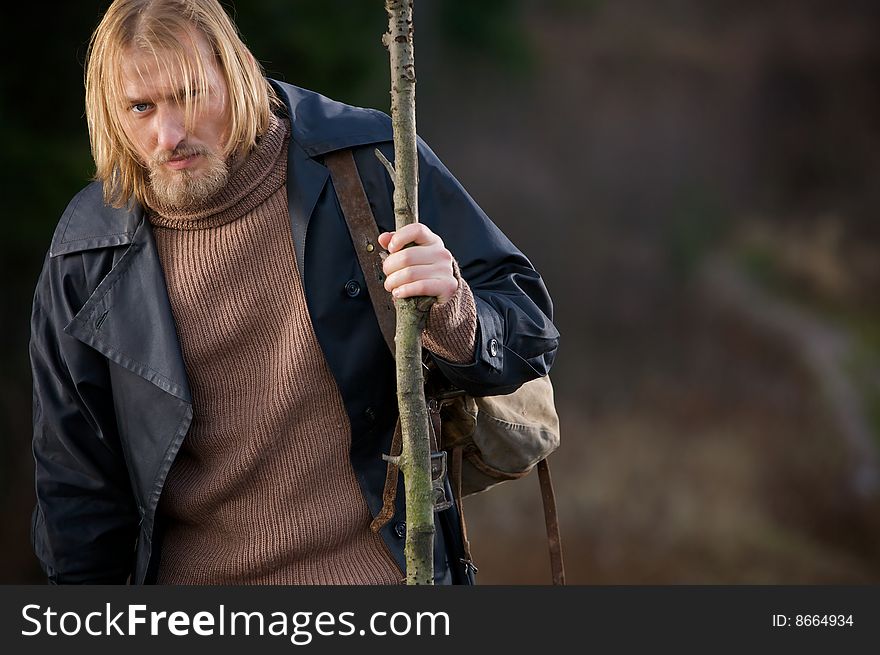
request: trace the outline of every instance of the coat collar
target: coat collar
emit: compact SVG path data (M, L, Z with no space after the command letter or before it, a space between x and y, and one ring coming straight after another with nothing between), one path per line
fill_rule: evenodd
M143 206L138 205L128 208L114 208L104 204L102 186L100 182L93 182L77 194L71 201L65 210L56 228L49 250L50 257L99 248L112 247L129 244L144 216Z
M292 140L298 143L311 158L336 150L392 140L392 128L389 116L377 110L352 106L332 100L318 93L271 79L269 80L287 107L292 125Z

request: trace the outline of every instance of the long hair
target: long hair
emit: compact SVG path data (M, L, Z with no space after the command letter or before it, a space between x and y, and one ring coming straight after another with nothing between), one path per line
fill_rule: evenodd
M184 112L187 127L191 128L194 115L207 92L206 62L197 47L187 47L182 37L196 30L206 38L227 85L229 104L229 127L228 154L233 157L245 155L268 128L271 107L281 103L264 76L262 68L242 41L237 29L217 0L115 0L105 14L90 40L85 77L86 112L92 152L96 167L95 179L103 182L104 202L119 208L132 200L145 204L148 173L139 160L134 145L123 130L122 114L126 106L122 79L121 62L132 47L152 53L157 63L178 76L185 89L195 85L198 93L185 95Z

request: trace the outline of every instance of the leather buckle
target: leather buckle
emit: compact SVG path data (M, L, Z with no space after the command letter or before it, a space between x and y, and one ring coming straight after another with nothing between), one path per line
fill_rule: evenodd
M441 451L431 453L431 474L434 512L444 511L454 504L446 495L445 488L445 482L447 474L447 452Z

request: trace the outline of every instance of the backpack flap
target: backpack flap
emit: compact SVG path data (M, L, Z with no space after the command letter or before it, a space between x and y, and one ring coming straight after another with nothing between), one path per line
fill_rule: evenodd
M539 461L554 451L559 445L559 421L553 401L553 391L549 377L545 376L525 383L514 393L502 396L480 397L475 398L478 411L476 428L473 439L485 464L502 472L515 473L529 470Z
M520 478L528 474L534 466L557 448L560 441L558 416L554 405L552 385L549 378L545 376L528 382L511 394L487 397L460 396L444 406L442 413L442 447L448 450L461 445L464 456L462 471L462 495L466 496L492 487L501 482Z

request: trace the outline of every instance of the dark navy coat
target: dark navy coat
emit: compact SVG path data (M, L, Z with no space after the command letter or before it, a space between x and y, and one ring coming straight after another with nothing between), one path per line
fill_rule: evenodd
M30 349L34 386L34 439L37 501L32 526L33 547L51 583L149 583L154 580L162 537L156 510L167 475L193 417L192 399L153 233L142 208L116 209L103 205L101 184L93 182L72 199L58 224L35 291ZM354 249L322 156L337 149L351 148L380 229L394 229L392 183L373 152L377 146L393 160L391 122L384 113L337 103L315 93L273 81L292 119L287 189L293 241L313 327L341 394L351 423L351 463L373 516L381 507L386 465L380 454L388 452L397 414L393 360L380 333ZM442 237L474 293L478 315L478 334L473 361L459 366L435 357L440 370L456 385L475 395L503 394L550 370L559 338L552 322L552 305L541 278L521 252L493 224L425 144L420 142L420 220ZM460 563L461 539L455 507L436 514L435 579L438 584L473 582ZM396 516L380 533L404 571L404 526L402 478Z

